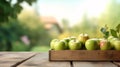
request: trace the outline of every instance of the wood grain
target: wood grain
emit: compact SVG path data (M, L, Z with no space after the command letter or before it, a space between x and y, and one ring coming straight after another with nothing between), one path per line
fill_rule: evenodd
M110 62L73 62L73 67L116 67L118 66Z
M0 52L0 67L13 67L17 64L26 59L36 54L37 53L27 52Z
M48 53L41 53L37 55L26 61L18 66L19 67L71 67L70 64L70 62L50 62L48 58Z
M112 62L115 64L119 67L120 67L120 62Z
M99 50L90 50L92 51L86 50L59 50L61 51L50 50L49 53L49 60L52 61L120 61L120 51L110 50L103 51Z

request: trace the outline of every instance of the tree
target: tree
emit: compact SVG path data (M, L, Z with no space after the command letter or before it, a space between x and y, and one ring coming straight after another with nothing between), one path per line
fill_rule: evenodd
M31 4L37 0L16 0L17 1L14 3L11 2L16 1L14 0L0 0L0 24L1 22L0 27L0 46L2 46L0 49L0 50L4 50L11 51L12 49L12 45L13 47L12 42L20 39L19 38L22 34L26 34L22 31L24 31L19 23L17 19L17 15L21 12L22 8L21 3L26 2L30 5L33 5ZM8 23L5 22L10 22Z
M20 42L20 37L24 34L25 34L24 30L25 31L22 26L21 26L17 20L14 20L10 19L9 23L5 23L1 24L0 29L0 47L1 45L0 49L1 51L5 50L3 51L11 51L13 46L12 43L13 42L18 41L19 40Z
M11 2L14 0L0 0L0 23L8 22L9 17L10 18L14 18L17 19L17 13L18 15L21 11L22 10L22 6L20 4L24 2L26 2L30 5L33 5L31 4L37 0L16 0L18 1L14 4Z

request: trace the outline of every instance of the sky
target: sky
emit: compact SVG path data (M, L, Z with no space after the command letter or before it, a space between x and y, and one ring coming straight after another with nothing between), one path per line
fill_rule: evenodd
M58 22L62 22L60 21L64 18L66 19L70 22L70 26L71 26L77 23L78 22L80 22L83 15L83 14L87 13L89 18L92 17L98 17L105 9L107 5L110 0L38 0L36 4L34 6L40 15L41 16L51 16L55 17L58 21ZM26 7L31 8L26 5L23 5Z

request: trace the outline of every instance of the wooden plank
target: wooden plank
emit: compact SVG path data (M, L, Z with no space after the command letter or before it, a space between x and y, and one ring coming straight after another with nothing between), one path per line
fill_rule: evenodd
M110 62L73 62L73 67L118 67L116 65Z
M120 62L112 62L115 64L119 67L120 67Z
M0 52L0 67L13 67L24 60L36 54L37 53L27 52Z
M37 55L26 61L18 66L19 67L71 67L70 64L70 62L50 62L48 58L48 53L41 53Z
M53 61L120 61L120 51L110 50L103 51L101 50L61 50L57 51L53 50L50 50L49 53L50 56L49 57L50 59L48 60Z

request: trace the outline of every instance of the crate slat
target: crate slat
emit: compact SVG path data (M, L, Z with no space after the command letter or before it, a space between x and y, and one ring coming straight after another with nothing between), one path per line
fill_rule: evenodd
M120 61L120 51L112 50L104 50L106 51L98 50L60 50L56 51L54 50L50 50L49 53L49 60L52 61Z

